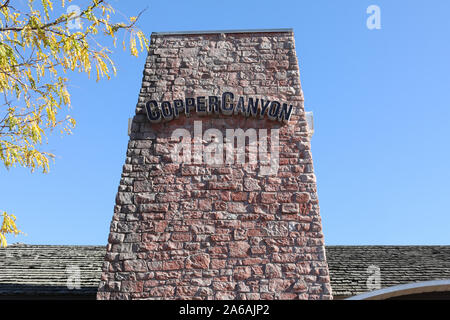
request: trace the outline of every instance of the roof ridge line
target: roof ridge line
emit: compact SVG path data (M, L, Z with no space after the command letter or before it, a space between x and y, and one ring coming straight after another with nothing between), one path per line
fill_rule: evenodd
M158 36L173 35L206 34L218 34L241 33L293 33L293 28L276 28L274 29L238 29L232 30L234 29L226 30L209 30L187 31L179 31L157 32L152 32L152 36L154 35Z

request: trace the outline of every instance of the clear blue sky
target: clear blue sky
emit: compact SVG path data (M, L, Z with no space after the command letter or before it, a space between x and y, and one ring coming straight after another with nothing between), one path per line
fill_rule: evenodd
M133 15L148 6L140 21L140 26L145 32L224 29L294 28L306 108L315 114L315 133L311 141L326 244L450 244L450 148L449 144L450 132L450 2L446 0L422 1L341 0L297 1L123 1L110 0L113 5L127 15ZM71 90L73 107L72 114L79 123L72 136L53 135L47 148L58 156L49 174L32 173L22 168L0 169L0 209L16 214L19 225L28 236L8 237L9 241L33 244L106 244L114 204L127 144L127 119L133 115L141 83L145 54L137 59L119 51L114 56L118 69L117 78L97 83L77 74L72 75ZM368 30L366 26L366 7L376 3L381 9L381 30Z

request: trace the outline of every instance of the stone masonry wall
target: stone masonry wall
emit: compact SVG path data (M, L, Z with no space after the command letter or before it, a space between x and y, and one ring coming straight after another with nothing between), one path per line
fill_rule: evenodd
M98 295L98 299L332 299L325 253L307 124L303 107L303 95L300 84L299 71L292 32L163 35L153 34L144 72L143 80L115 206ZM205 164L177 164L172 162L170 153L176 142L170 136L176 128L183 128L193 132L194 121L202 121L203 130L215 128L223 132L228 128L280 129L280 166L276 176L260 176L256 165L238 164L217 166ZM265 119L246 118L240 115L229 116L219 115L200 116L194 112L189 118L183 114L175 121L150 124L145 111L145 102L151 99L159 101L211 95L221 96L226 90L236 95L253 96L286 101L294 105L295 113L287 125Z

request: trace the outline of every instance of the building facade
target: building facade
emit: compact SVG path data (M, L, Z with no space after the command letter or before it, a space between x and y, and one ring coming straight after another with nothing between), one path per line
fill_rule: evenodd
M293 33L290 29L277 30L221 31L152 34L150 47L135 115L131 123L129 144L116 201L98 295L98 299L331 299L332 295L326 258L310 144L310 136L305 114Z

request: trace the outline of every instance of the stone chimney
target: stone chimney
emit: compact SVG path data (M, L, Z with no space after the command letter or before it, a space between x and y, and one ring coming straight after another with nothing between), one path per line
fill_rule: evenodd
M130 138L115 205L97 299L332 299L310 144L293 34L291 29L266 30L153 33L136 110L130 129Z

